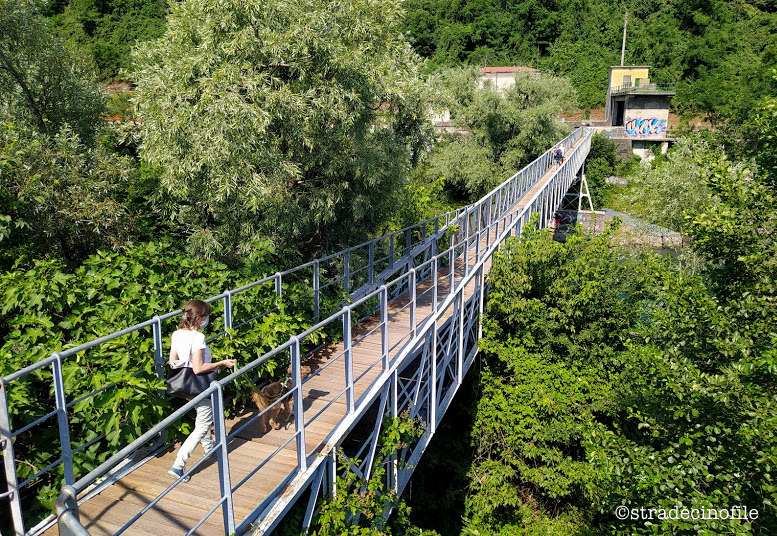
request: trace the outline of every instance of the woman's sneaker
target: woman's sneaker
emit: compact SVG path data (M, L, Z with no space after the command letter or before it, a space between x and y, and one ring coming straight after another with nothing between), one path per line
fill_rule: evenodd
M183 469L179 469L174 467L170 468L167 473L179 479L182 478L182 482L187 482L191 479L189 475L184 476L184 472Z

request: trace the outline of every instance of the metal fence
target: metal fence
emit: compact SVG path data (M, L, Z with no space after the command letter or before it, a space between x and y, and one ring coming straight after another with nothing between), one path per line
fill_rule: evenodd
M632 84L618 86L610 90L612 95L620 94L643 93L675 93L675 84L645 83L647 84L631 85Z
M63 383L62 363L85 351L136 332L150 330L154 351L154 370L160 379L163 375L163 322L179 315L181 310L169 312L49 357L0 379L0 440L8 489L0 498L10 500L15 535L36 534L52 523L50 518L25 531L20 493L47 472L63 467L64 487L56 506L61 534L88 534L78 521L77 504L90 498L143 461L126 464L129 456L165 439L164 432L205 397L210 397L214 410L217 447L207 458L216 457L220 476L221 498L189 533L193 532L211 515L221 509L225 534L242 533L275 500L289 480L307 474L309 458L317 449L306 447L305 430L326 408L311 417L304 415L302 400L304 382L301 376L302 347L308 337L327 326L340 325L345 348L334 360L344 361L345 377L340 394L347 401L347 419L360 413L371 400L376 387L387 381L406 352L435 322L434 318L416 318L418 284L431 278L434 312L449 306L478 271L482 279L482 263L509 234L519 232L531 212L539 212L542 224L546 226L588 151L574 151L565 165L555 172L553 180L518 214L509 210L553 165L550 150L497 187L477 203L232 290L210 297L206 302L223 302L223 330L214 336L225 337L227 329L239 329L261 319L267 311L233 322L234 303L245 291L268 284L282 300L284 279L308 269L313 282L308 298L315 325L216 383L99 466L77 480L72 455L87 448L100 438L78 445L71 444L71 422L75 405L115 385L109 384L70 400ZM293 441L297 452L297 468L243 520L235 520L231 496L249 477L233 485L230 481L227 441L268 412L272 406L227 436L225 423L223 387L256 370L262 363L280 355L289 356L292 373L292 390L273 404L281 404L287 396L294 399L294 435L266 459L257 461L256 473ZM17 381L44 369L50 369L55 404L43 417L14 430L9 414L7 389ZM372 366L382 371L358 400L353 387L366 376L353 377L352 348L361 341L352 341L351 326L354 315L371 309L380 313L381 357ZM18 481L13 442L22 434L40 426L49 426L55 420L61 447L60 456L30 478ZM412 311L405 335L390 348L388 337L388 303L408 291L412 297L406 306ZM334 285L352 301L321 321L321 292ZM464 266L463 275L457 282L455 270L449 270L448 294L439 291L438 272L444 266L454 266L457 262ZM180 478L135 516L118 534L123 532L181 482ZM562 141L568 150L584 133L579 129ZM447 235L448 248L440 253L440 243ZM186 472L191 473L204 462L204 458ZM403 348L390 363L389 354ZM494 228L500 239L489 239ZM584 144L590 144L590 135L585 135Z

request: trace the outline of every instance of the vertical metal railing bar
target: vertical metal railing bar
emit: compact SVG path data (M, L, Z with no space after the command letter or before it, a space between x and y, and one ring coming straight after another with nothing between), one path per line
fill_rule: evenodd
M433 313L437 311L438 291L438 264L437 255L432 258L432 272L433 282L432 309Z
M430 405L430 429L432 434L435 433L437 425L437 340L437 319L435 315L433 321L433 325L431 331L430 349L431 351L429 391Z
M346 295L349 294L350 288L350 250L347 250L344 255L343 266L343 290Z
M354 389L353 356L351 334L351 306L344 307L343 322L343 339L344 343L345 375L347 414L352 414L355 408Z
M215 388L211 398L213 413L218 417L214 419L215 437L217 448L217 460L219 475L219 481L223 504L222 509L224 523L225 535L230 535L235 533L235 521L228 450L222 385L216 381L212 384Z
M395 235L393 232L390 236L389 247L389 269L393 269L395 261Z
M371 285L375 282L375 270L374 247L374 243L370 242L369 246L368 255L368 263L369 267L368 276L368 284Z
M157 315L152 318L154 322L152 326L153 332L152 332L154 347L154 360L155 374L158 379L164 378L164 367L163 369L164 362L162 336L162 326L160 317Z
M307 461L305 439L304 413L301 372L300 343L299 337L292 337L291 354L292 384L292 388L295 392L294 401L294 409L295 431L297 438L297 455L298 471L304 471L307 467Z
M320 264L318 260L315 260L313 266L313 290L314 294L313 307L313 318L315 323L319 322L320 312Z
M411 294L410 295L411 312L410 315L410 329L414 338L416 334L417 322L416 313L417 313L416 278L416 271L414 267L409 271L410 275L409 281Z
M381 350L383 361L383 368L384 372L388 370L389 366L389 337L388 314L388 288L383 284L380 289L381 328Z
M61 446L65 483L67 485L71 485L75 482L69 430L69 422L67 414L67 406L62 369L62 356L56 352L52 355L55 359L52 365L52 370L55 392L59 435Z
M282 298L282 275L279 271L275 275L275 292L277 296L278 300Z
M0 379L0 442L2 442L2 449L10 506L15 536L23 536L25 532L22 513L20 496L14 456L13 439L8 408L7 393L7 383L4 379Z
M224 294L224 324L225 330L231 330L233 326L232 323L233 314L232 305L232 292L228 290ZM227 332L229 337L231 338L231 335Z

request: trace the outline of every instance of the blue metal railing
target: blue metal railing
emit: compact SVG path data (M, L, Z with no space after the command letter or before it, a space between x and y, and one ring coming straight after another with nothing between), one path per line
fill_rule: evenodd
M15 533L20 536L26 534L22 517L20 491L43 474L61 465L64 469L64 488L56 509L63 528L73 524L75 534L80 530L72 518L77 511L76 498L98 482L127 457L161 434L206 396L211 396L217 431L219 475L223 477L221 498L200 524L221 507L226 535L244 529L272 494L236 527L231 501L232 493L246 482L250 475L233 487L228 483L229 463L226 442L241 430L234 431L227 438L223 408L223 387L254 370L269 359L288 352L292 367L292 390L286 395L294 399L294 435L266 459L258 462L254 473L269 463L289 443L296 440L297 474L306 471L308 455L317 449L305 447L305 429L321 412L306 420L302 403L301 344L319 330L336 322L341 325L345 350L330 362L342 359L345 364L344 388L333 398L347 397L347 415L351 415L366 402L367 388L360 399L355 400L355 386L366 374L354 378L352 358L353 342L351 336L352 311L376 301L381 315L380 329L382 356L372 366L381 363L381 374L372 382L382 381L392 365L389 355L417 338L419 329L429 325L429 319L423 319L420 326L416 316L419 297L415 290L422 281L432 278L433 311L462 289L472 277L472 269L484 260L484 253L491 254L497 242L490 239L492 228L505 233L514 215L509 209L552 167L552 156L549 151L498 186L477 203L260 280L209 298L208 302L223 301L224 328L237 328L251 324L266 312L233 326L233 298L259 285L272 284L277 295L282 298L283 279L302 270L312 269L311 307L317 324L213 385L204 393L175 412L94 470L76 481L70 437L69 413L75 404L108 388L103 386L68 403L62 376L62 361L79 353L132 333L151 328L154 345L154 363L157 376L163 377L163 322L180 314L180 310L173 311L51 356L0 379L0 437L8 488L4 496L10 499ZM17 430L11 428L6 392L9 384L46 367L51 367L56 405L49 413ZM13 452L14 438L56 416L62 456L32 477L19 484ZM395 297L409 292L410 323L400 341L389 348L387 304ZM323 288L336 284L354 301L320 322L320 295ZM350 271L351 259L360 255L367 259L367 276L355 285L354 272ZM329 261L342 267L342 273L322 283L321 265ZM443 264L450 267L447 295L440 295L437 274ZM449 249L440 253L436 252L437 242L454 224L458 226L457 232L449 237ZM562 141L568 150L584 133L578 129ZM546 196L538 206L546 221L553 215ZM568 160L555 174L579 164ZM268 408L244 425L241 429L267 414ZM463 267L462 277L457 283L455 265ZM176 486L176 482L155 499L154 504ZM422 254L428 259L416 266L416 257ZM293 474L280 484L273 493L279 492ZM386 251L387 255L376 258L375 251ZM46 525L45 521L29 531L34 532ZM129 526L148 509L131 519ZM485 235L486 247L480 247Z

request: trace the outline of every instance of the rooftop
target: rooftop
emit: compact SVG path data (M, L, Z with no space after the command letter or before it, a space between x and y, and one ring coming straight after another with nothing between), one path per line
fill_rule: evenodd
M478 70L483 74L492 73L503 73L526 72L539 72L541 70L525 66L504 66L500 67L483 67Z

